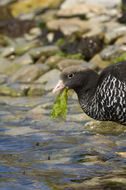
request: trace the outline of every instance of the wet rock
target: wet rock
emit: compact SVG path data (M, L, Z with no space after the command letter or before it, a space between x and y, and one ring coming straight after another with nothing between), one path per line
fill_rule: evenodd
M104 60L111 60L117 56L118 56L125 52L126 50L126 46L124 45L112 45L108 46L103 50L102 51L100 54L101 58Z
M121 37L120 37L116 40L115 44L120 44L118 45L125 44L126 44L126 35L125 35Z
M125 132L126 130L126 126L122 125L112 122L101 121L97 121L93 120L95 121L91 121L85 124L85 129L89 130L90 131L102 134L120 134Z
M56 69L54 69L46 73L37 80L36 83L40 83L45 84L45 87L44 87L46 91L49 91L53 89L59 79L60 71Z
M30 85L30 87L27 93L28 96L42 96L44 93L45 92L44 87L42 84L34 84Z
M61 70L62 70L67 67L70 66L75 65L79 65L93 69L96 69L97 68L97 64L93 63L94 62L90 63L92 62L88 62L81 60L76 60L72 59L74 60L70 59L63 59L65 60L61 60L57 65L57 67Z
M108 44L109 44L114 41L121 36L125 35L126 31L126 26L121 25L117 23L111 22L109 22L106 26L106 28L107 32L105 32L104 39L105 43Z
M44 114L49 112L48 111L48 109L47 111L44 107L43 109L43 105L39 105L37 106L31 110L30 111L30 112L35 113L39 113L43 114L44 112Z
M76 33L80 34L81 33L85 33L89 31L89 27L87 22L84 22L82 21L78 18L72 18L70 19L60 19L49 21L47 24L47 28L50 30L56 30L60 29L63 33L64 35L68 35L68 36L73 34Z
M102 14L102 12L103 14L105 10L101 7L97 5L97 6L95 5L80 3L73 5L67 8L63 8L61 9L57 12L57 16L62 17L71 17L75 16L73 17L78 16L88 16L88 13L94 13L98 15Z
M103 46L103 42L100 36L92 36L94 37L90 37L80 38L73 42L69 42L67 43L63 46L61 48L62 51L68 54L74 54L81 53L84 57L85 60L89 60L90 59L101 50Z
M59 61L66 59L63 57L57 56L53 55L55 56L51 56L46 60L45 64L48 66L53 69L54 68L58 66L56 65L60 62Z
M21 36L28 32L31 28L35 26L35 22L32 20L27 20L11 19L7 19L9 20L1 21L0 26L0 33L6 35L10 37L14 37L13 38Z
M9 78L9 82L12 82L10 83L18 81L23 82L30 82L35 80L41 76L43 74L49 70L49 67L43 64L37 64L35 65L26 65L24 66L20 69L12 76Z
M29 51L29 54L34 58L38 58L43 55L46 56L50 56L56 54L56 52L60 49L56 46L45 46L41 47L35 48Z
M24 94L22 92L16 91L7 86L0 86L0 95L9 96L15 97L19 96L23 96Z

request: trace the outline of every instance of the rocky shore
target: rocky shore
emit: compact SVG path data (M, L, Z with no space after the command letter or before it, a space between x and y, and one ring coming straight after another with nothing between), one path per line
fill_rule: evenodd
M88 1L84 0L80 2L79 0L67 0L63 2L59 1L55 2L51 1L42 4L38 3L35 7L31 0L32 5L31 9L27 9L28 5L22 2L4 1L1 2L1 7L4 14L1 15L0 32L0 95L17 96L41 96L50 92L56 84L60 71L64 68L70 65L83 65L99 71L105 67L120 60L124 60L126 56L126 28L125 23L120 23L119 19L122 14L121 6L123 6L119 0L113 2L96 0L98 1ZM25 7L24 12L17 11L20 6Z

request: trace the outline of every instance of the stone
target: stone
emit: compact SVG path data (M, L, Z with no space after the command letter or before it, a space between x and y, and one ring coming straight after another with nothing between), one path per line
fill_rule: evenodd
M66 59L64 57L53 55L55 56L51 56L46 60L45 65L49 66L50 68L54 68L58 66L56 65L60 62L59 61Z
M27 93L28 96L42 96L43 95L45 91L44 90L44 86L40 84L33 84L31 85L30 86L30 87Z
M106 24L105 27L107 31L108 32L105 32L104 36L104 40L106 44L110 44L112 42L116 40L120 37L124 35L125 35L126 31L126 26L116 23L112 22L110 22Z
M85 20L85 22L81 20L78 18L72 18L70 19L58 19L47 22L47 28L50 30L56 30L60 29L63 33L65 35L71 35L75 33L85 33L89 31L88 21L87 23Z
M24 94L22 92L14 90L11 88L7 86L1 85L0 88L0 95L9 96L15 97L19 96L23 96Z
M60 71L56 69L52 69L52 70L46 73L37 80L34 82L38 83L45 84L45 90L48 91L52 90L57 83L57 82L59 79Z
M37 27L30 29L29 34L37 36L41 34L41 29Z
M70 66L75 65L79 65L93 69L96 69L97 68L97 64L89 62L88 62L81 60L67 59L63 59L65 60L61 60L57 65L57 67L61 70L62 70L67 67Z
M101 51L100 55L103 60L111 60L116 57L121 55L122 53L126 52L126 46L124 45L110 45L108 46L104 49Z
M23 66L24 65L26 65L33 64L33 60L31 56L27 53L25 54L24 54L21 56L15 59L14 62L15 64L19 64Z
M125 44L126 44L126 35L120 37L116 40L115 44L120 44L118 45Z
M84 3L92 5L96 5L100 6L104 8L112 8L119 5L120 1L121 0L108 1L110 0L94 0L96 1L92 0L66 0L66 2L65 0L61 6L61 9L64 9L70 7L79 3Z
M31 42L27 43L29 42L25 43L16 45L15 50L15 54L20 55L21 55L27 52L31 49L35 48L37 45L37 41L33 41Z
M43 55L46 56L50 56L55 54L59 49L57 46L52 46L54 45L50 46L52 45L48 46L39 47L35 48L29 51L29 53L34 59L37 58L38 58Z
M2 57L6 57L14 53L15 49L13 46L8 47L2 48L2 50L0 50L1 51L1 55Z
M100 69L103 69L108 66L108 62L103 60L102 59L100 55L98 54L96 54L90 61L90 62L95 63L97 64Z
M90 12L92 13L96 13L98 15L102 14L102 12L103 14L105 10L101 7L97 5L97 6L95 5L80 3L73 5L67 8L61 9L57 12L57 16L62 17L68 17L79 16L83 16L83 15L87 16L89 12L90 14Z
M12 82L10 83L19 81L22 82L31 82L35 80L41 76L43 74L49 70L49 67L43 64L36 64L34 65L26 65L24 66L20 69L12 76L9 78L9 82Z

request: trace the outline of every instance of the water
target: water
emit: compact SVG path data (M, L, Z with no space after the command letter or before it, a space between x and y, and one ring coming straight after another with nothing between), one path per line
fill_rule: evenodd
M50 109L46 109L42 106L40 111L37 109L33 109L38 105L42 105L52 102L52 99L48 97L42 98L18 98L0 97L0 190L25 190L23 189L31 190L52 190L50 189L56 190L65 189L69 190L82 189L126 189L126 139L125 126L121 131L117 132L115 126L111 133L111 128L109 125L109 131L104 133L104 126L101 133L101 128L95 130L95 126L90 127L89 130L85 126L85 121L75 117L83 113L77 108L78 104L75 102L69 102L69 112L66 121L53 120L49 117Z

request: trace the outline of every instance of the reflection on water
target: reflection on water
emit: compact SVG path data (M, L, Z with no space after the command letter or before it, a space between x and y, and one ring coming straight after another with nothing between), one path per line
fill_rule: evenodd
M37 190L42 189L48 190L53 189L104 189L126 189L126 144L126 136L125 132L118 134L114 134L110 133L106 134L93 131L88 131L88 129L84 127L85 122L74 119L68 115L69 120L63 121L53 120L49 118L50 109L43 109L43 113L30 111L36 106L45 104L45 102L49 102L52 100L48 98L43 99L39 98L13 98L1 97L0 100L0 186L2 190L11 189L15 190L33 189ZM70 114L81 114L80 110L76 110L76 102L71 109L70 107Z

